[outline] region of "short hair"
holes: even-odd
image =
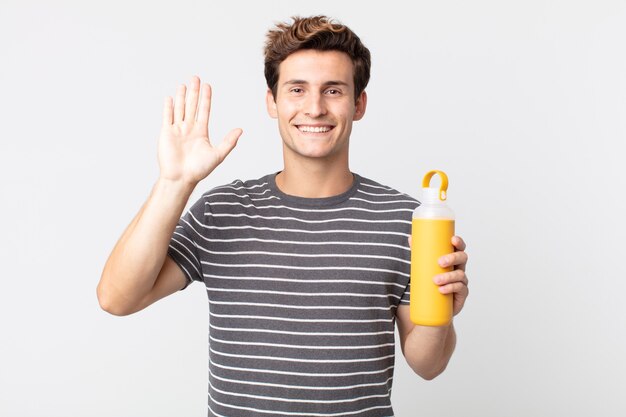
[[[264,54],[265,77],[268,86],[276,100],[277,86],[279,75],[279,65],[291,54],[300,50],[338,51],[346,53],[352,61],[354,69],[353,73],[355,100],[359,97],[369,83],[371,62],[370,52],[363,44],[358,36],[348,27],[323,15],[303,18],[295,16],[292,23],[279,23],[272,29],[267,32]]]

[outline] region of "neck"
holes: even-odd
[[[343,193],[349,190],[352,186],[354,181],[354,177],[349,168],[347,161],[341,164],[333,163],[328,164],[318,161],[297,161],[297,163],[289,163],[285,160],[285,167],[276,177],[276,185],[283,193],[294,196],[309,198],[323,198],[332,197]]]

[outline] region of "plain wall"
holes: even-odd
[[[275,122],[265,114],[262,49],[265,30],[293,15],[328,14],[353,28],[374,56],[365,118],[355,124],[351,141],[351,170],[418,197],[422,174],[433,168],[445,170],[450,178],[449,203],[457,214],[457,231],[468,242],[470,294],[465,310],[455,319],[460,342],[447,371],[433,382],[421,381],[407,366],[398,347],[392,399],[397,417],[422,416],[624,416],[626,409],[622,398],[625,381],[626,321],[622,306],[626,290],[623,255],[626,172],[623,161],[626,135],[626,2],[622,1],[353,1],[106,1],[1,1],[0,6],[0,228],[3,236],[0,253],[0,416],[206,416],[208,311],[205,291],[199,283],[132,316],[117,318],[100,310],[95,292],[102,268],[115,242],[146,199],[158,175],[156,149],[163,99],[195,74],[212,84],[214,95],[209,131],[216,143],[234,126],[245,129],[238,146],[223,164],[195,190],[191,203],[205,190],[229,181],[259,177],[282,168],[281,144]]]

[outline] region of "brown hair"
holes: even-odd
[[[294,23],[277,23],[274,29],[268,31],[264,50],[265,60],[265,76],[268,87],[276,100],[280,63],[286,59],[289,55],[299,50],[310,49],[322,51],[329,51],[333,50],[346,53],[353,62],[354,68],[355,101],[367,85],[369,80],[371,63],[370,52],[361,42],[358,36],[348,27],[325,16],[316,16],[304,18],[292,17]]]

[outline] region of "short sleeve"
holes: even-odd
[[[402,244],[404,248],[402,255],[405,262],[403,266],[405,273],[410,277],[411,267],[411,248],[409,244],[408,239],[403,239]],[[409,278],[399,303],[399,305],[409,305],[410,301],[410,278]],[[406,233],[410,236],[412,229],[410,225],[406,229]]]
[[[205,202],[205,198],[200,198],[180,219],[175,229],[169,244],[168,255],[177,263],[184,273],[187,279],[187,283],[185,288],[194,281],[203,281],[202,268],[199,253],[199,247],[198,242],[202,241],[202,236],[206,215]]]
[[[407,285],[400,301],[400,305],[409,305],[410,297],[410,281]]]

